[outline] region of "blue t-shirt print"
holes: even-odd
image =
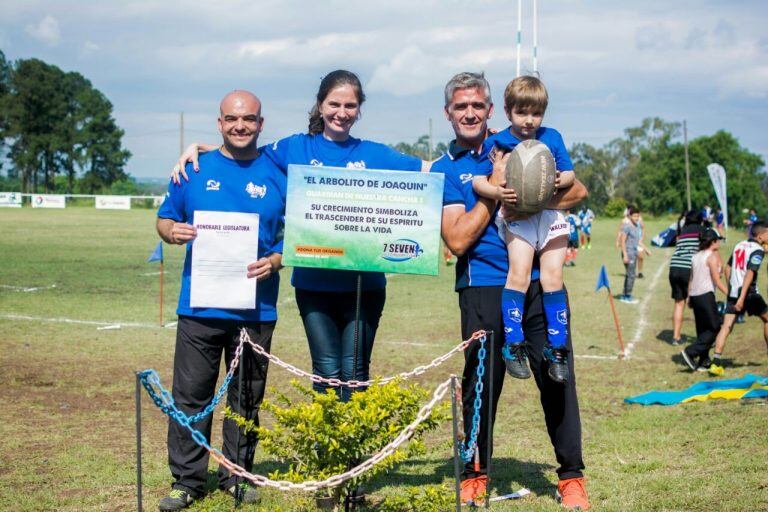
[[[253,213],[259,214],[259,241],[258,254],[254,256],[253,261],[276,252],[282,254],[282,230],[284,222],[287,183],[286,176],[271,160],[261,155],[256,160],[239,161],[228,158],[217,150],[200,155],[200,173],[193,172],[190,165],[187,170],[189,181],[182,181],[181,185],[170,183],[167,197],[158,211],[158,217],[193,224],[195,210]],[[276,303],[279,285],[279,274],[275,274],[257,284],[256,309],[244,310],[190,307],[191,271],[191,261],[194,242],[187,244],[177,314],[186,316],[254,321],[277,321]]]
[[[300,133],[289,136],[265,147],[264,152],[275,164],[285,172],[290,164],[349,168],[354,169],[416,171],[421,170],[421,160],[399,152],[381,143],[349,137],[346,141],[337,142],[326,139],[322,134],[312,135]],[[297,267],[293,269],[292,284],[295,288],[314,291],[344,292],[355,291],[358,272]],[[383,289],[386,285],[384,274],[373,272],[362,272],[362,290]]]

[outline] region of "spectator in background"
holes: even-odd
[[[724,213],[719,207],[715,216],[716,228],[719,234],[724,238],[726,237],[724,218]]]
[[[749,209],[748,215],[746,219],[744,219],[743,224],[745,225],[746,231],[748,238],[752,238],[752,226],[759,220],[754,209]]]
[[[674,252],[670,262],[669,280],[671,288],[671,296],[674,302],[673,315],[673,324],[672,345],[682,345],[681,332],[685,302],[688,297],[688,289],[691,276],[692,256],[698,252],[703,230],[701,213],[695,210],[691,210],[682,214],[678,220],[677,233]]]
[[[640,211],[632,205],[628,210],[629,223],[623,225],[621,229],[620,244],[622,254],[622,258],[626,271],[623,293],[619,299],[622,303],[635,304],[639,301],[632,297],[632,293],[636,274],[637,258],[641,245],[641,239],[642,229],[639,224],[640,220]]]

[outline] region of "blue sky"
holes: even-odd
[[[432,117],[436,142],[453,137],[443,113],[442,86],[456,71],[486,71],[496,103],[501,106],[503,87],[515,74],[516,1],[304,1],[286,0],[207,2],[127,1],[123,2],[0,0],[0,47],[9,59],[35,57],[84,75],[113,101],[117,122],[127,131],[123,142],[134,155],[126,169],[136,177],[165,177],[179,151],[179,112],[185,112],[186,140],[219,141],[215,126],[219,98],[234,88],[250,89],[263,99],[266,122],[262,143],[306,129],[306,117],[321,77],[331,69],[346,68],[360,74],[368,99],[353,135],[389,143],[413,141],[427,130]],[[551,95],[545,124],[560,129],[569,145],[578,141],[600,146],[650,115],[670,120],[687,119],[690,138],[724,129],[734,134],[744,146],[768,159],[768,132],[763,125],[768,117],[768,2],[662,1],[629,2],[539,0],[539,69]],[[531,70],[531,0],[524,0],[523,70]],[[501,107],[490,125],[499,128],[506,126]]]

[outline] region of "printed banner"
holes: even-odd
[[[326,167],[290,165],[288,171],[288,189],[283,264],[289,266],[431,275],[438,275],[439,245],[444,177],[442,173],[360,170]]]
[[[726,229],[728,226],[727,190],[727,185],[725,169],[721,165],[714,163],[707,165],[707,169],[715,191],[722,212],[724,216],[724,222]]]
[[[95,205],[96,209],[108,209],[129,210],[131,207],[130,196],[110,195],[104,195],[102,196],[95,196]]]
[[[22,197],[20,193],[14,192],[0,192],[0,207],[6,207],[21,208],[22,204]]]
[[[65,208],[66,204],[65,195],[41,194],[31,195],[31,203],[33,208]]]

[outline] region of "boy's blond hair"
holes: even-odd
[[[506,112],[512,112],[514,108],[531,109],[539,111],[543,114],[546,110],[548,103],[548,93],[542,81],[536,77],[530,76],[521,76],[511,81],[504,90],[504,103]]]

